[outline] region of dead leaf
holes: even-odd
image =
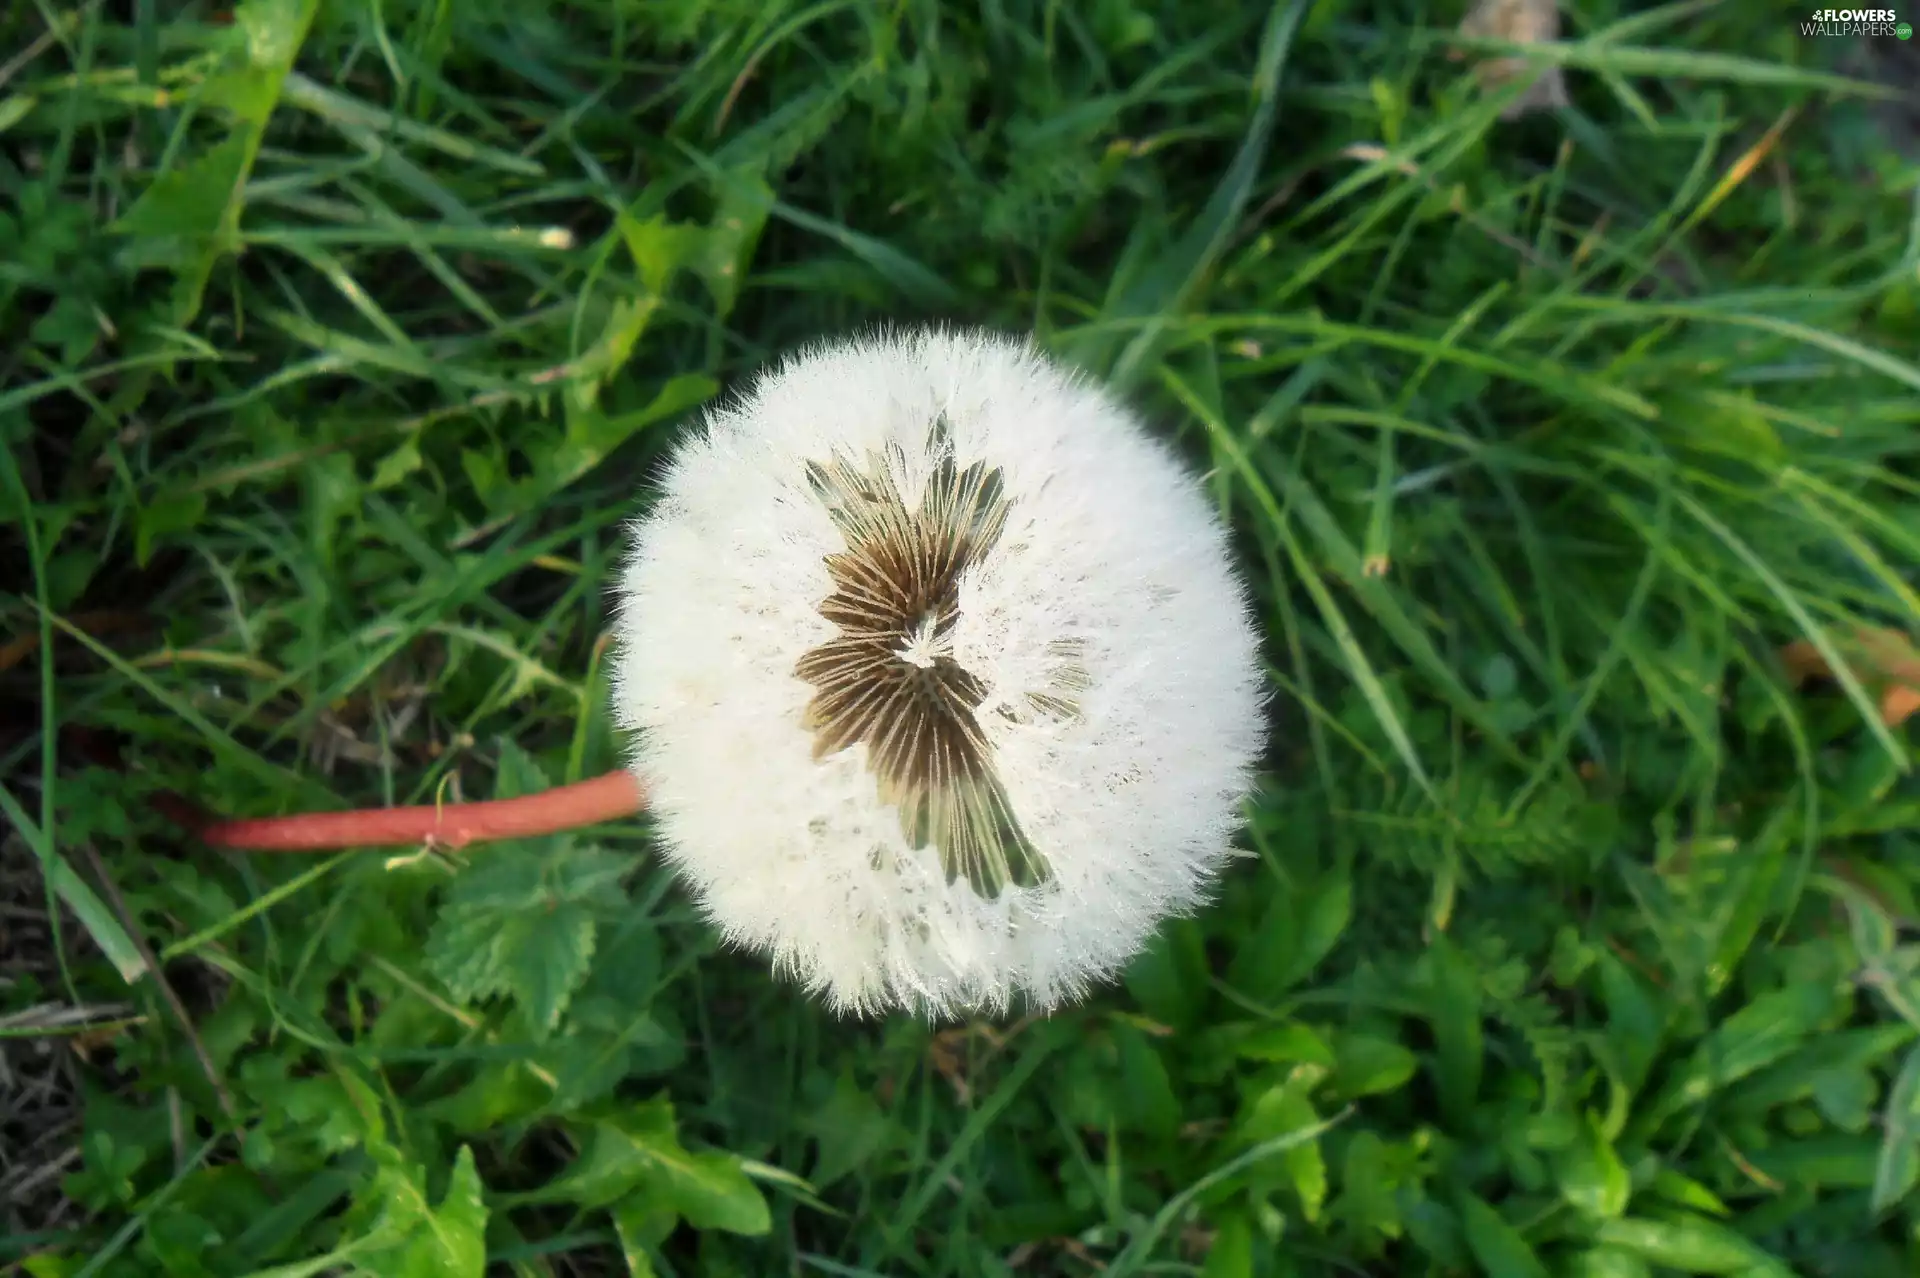
[[[1888,727],[1898,727],[1920,710],[1920,649],[1911,637],[1897,630],[1862,626],[1838,643],[1843,655],[1858,667],[1870,685],[1879,685],[1881,718]],[[1810,641],[1800,640],[1784,645],[1778,652],[1795,684],[1816,677],[1832,677],[1833,671],[1826,659]]]
[[[1519,45],[1557,41],[1561,23],[1556,0],[1478,0],[1457,29],[1461,35],[1473,38],[1505,40]],[[1552,64],[1537,72],[1537,80],[1500,115],[1502,120],[1514,120],[1536,110],[1564,107],[1570,104],[1561,66]],[[1511,56],[1487,59],[1475,65],[1473,72],[1484,88],[1499,88],[1534,69],[1526,58]]]

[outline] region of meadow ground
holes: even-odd
[[[0,14],[0,818],[0,1273],[74,1275],[1252,1275],[1909,1277],[1920,1270],[1920,800],[1908,714],[1920,698],[1920,206],[1915,203],[1916,42],[1800,36],[1798,4],[1579,0],[1553,46],[1568,103],[1503,119],[1527,83],[1473,74],[1511,47],[1458,40],[1459,3],[834,0],[110,3],[34,1]],[[752,958],[722,951],[653,854],[644,819],[473,855],[232,856],[194,845],[147,806],[162,788],[236,815],[524,791],[614,766],[603,666],[607,580],[652,468],[697,407],[797,343],[887,319],[1015,328],[1125,390],[1192,461],[1232,525],[1268,640],[1275,728],[1243,862],[1202,916],[1169,926],[1118,986],[1054,1018],[952,1026],[834,1020]]]

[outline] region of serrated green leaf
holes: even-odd
[[[542,919],[532,915],[520,915],[518,943],[505,961],[505,982],[526,1014],[542,1035],[556,1027],[572,993],[587,976],[594,948],[596,923],[586,906],[570,902],[556,906]]]
[[[426,966],[461,1003],[503,994],[512,995],[538,1032],[550,1032],[557,1024],[572,993],[586,977],[594,947],[596,921],[587,906],[576,901],[557,901],[542,909],[461,908],[444,911],[427,940]]]
[[[498,800],[524,797],[543,792],[552,787],[550,780],[535,760],[512,739],[503,737],[499,742],[497,756],[495,782],[492,798]]]
[[[658,297],[622,298],[612,303],[601,333],[592,344],[570,361],[570,375],[567,382],[568,438],[584,444],[605,429],[606,418],[592,409],[597,405],[602,385],[624,367],[661,304]],[[579,457],[570,457],[556,469],[583,472],[599,462],[605,451],[590,447]]]
[[[446,910],[451,913],[507,913],[536,909],[553,900],[548,870],[549,857],[522,844],[501,844],[483,858],[474,858],[462,865],[444,897]],[[571,840],[555,840],[553,848],[561,857],[571,850]]]

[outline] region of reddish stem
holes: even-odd
[[[432,843],[443,848],[459,848],[475,842],[546,835],[631,815],[646,807],[646,792],[640,781],[624,768],[588,780],[513,799],[454,804],[296,814],[271,818],[190,822],[198,837],[213,846],[242,850],[290,852],[323,851],[343,848]]]

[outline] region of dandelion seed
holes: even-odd
[[[1195,907],[1229,851],[1261,741],[1258,641],[1218,523],[1190,475],[1106,394],[1063,373],[1028,347],[987,335],[922,332],[817,348],[772,371],[739,403],[717,411],[673,459],[654,510],[638,524],[619,592],[614,684],[616,718],[636,735],[631,769],[645,780],[667,854],[729,941],[760,951],[841,1010],[1002,1011],[1018,996],[1042,1010],[1076,998],[1123,966],[1165,916]]]

